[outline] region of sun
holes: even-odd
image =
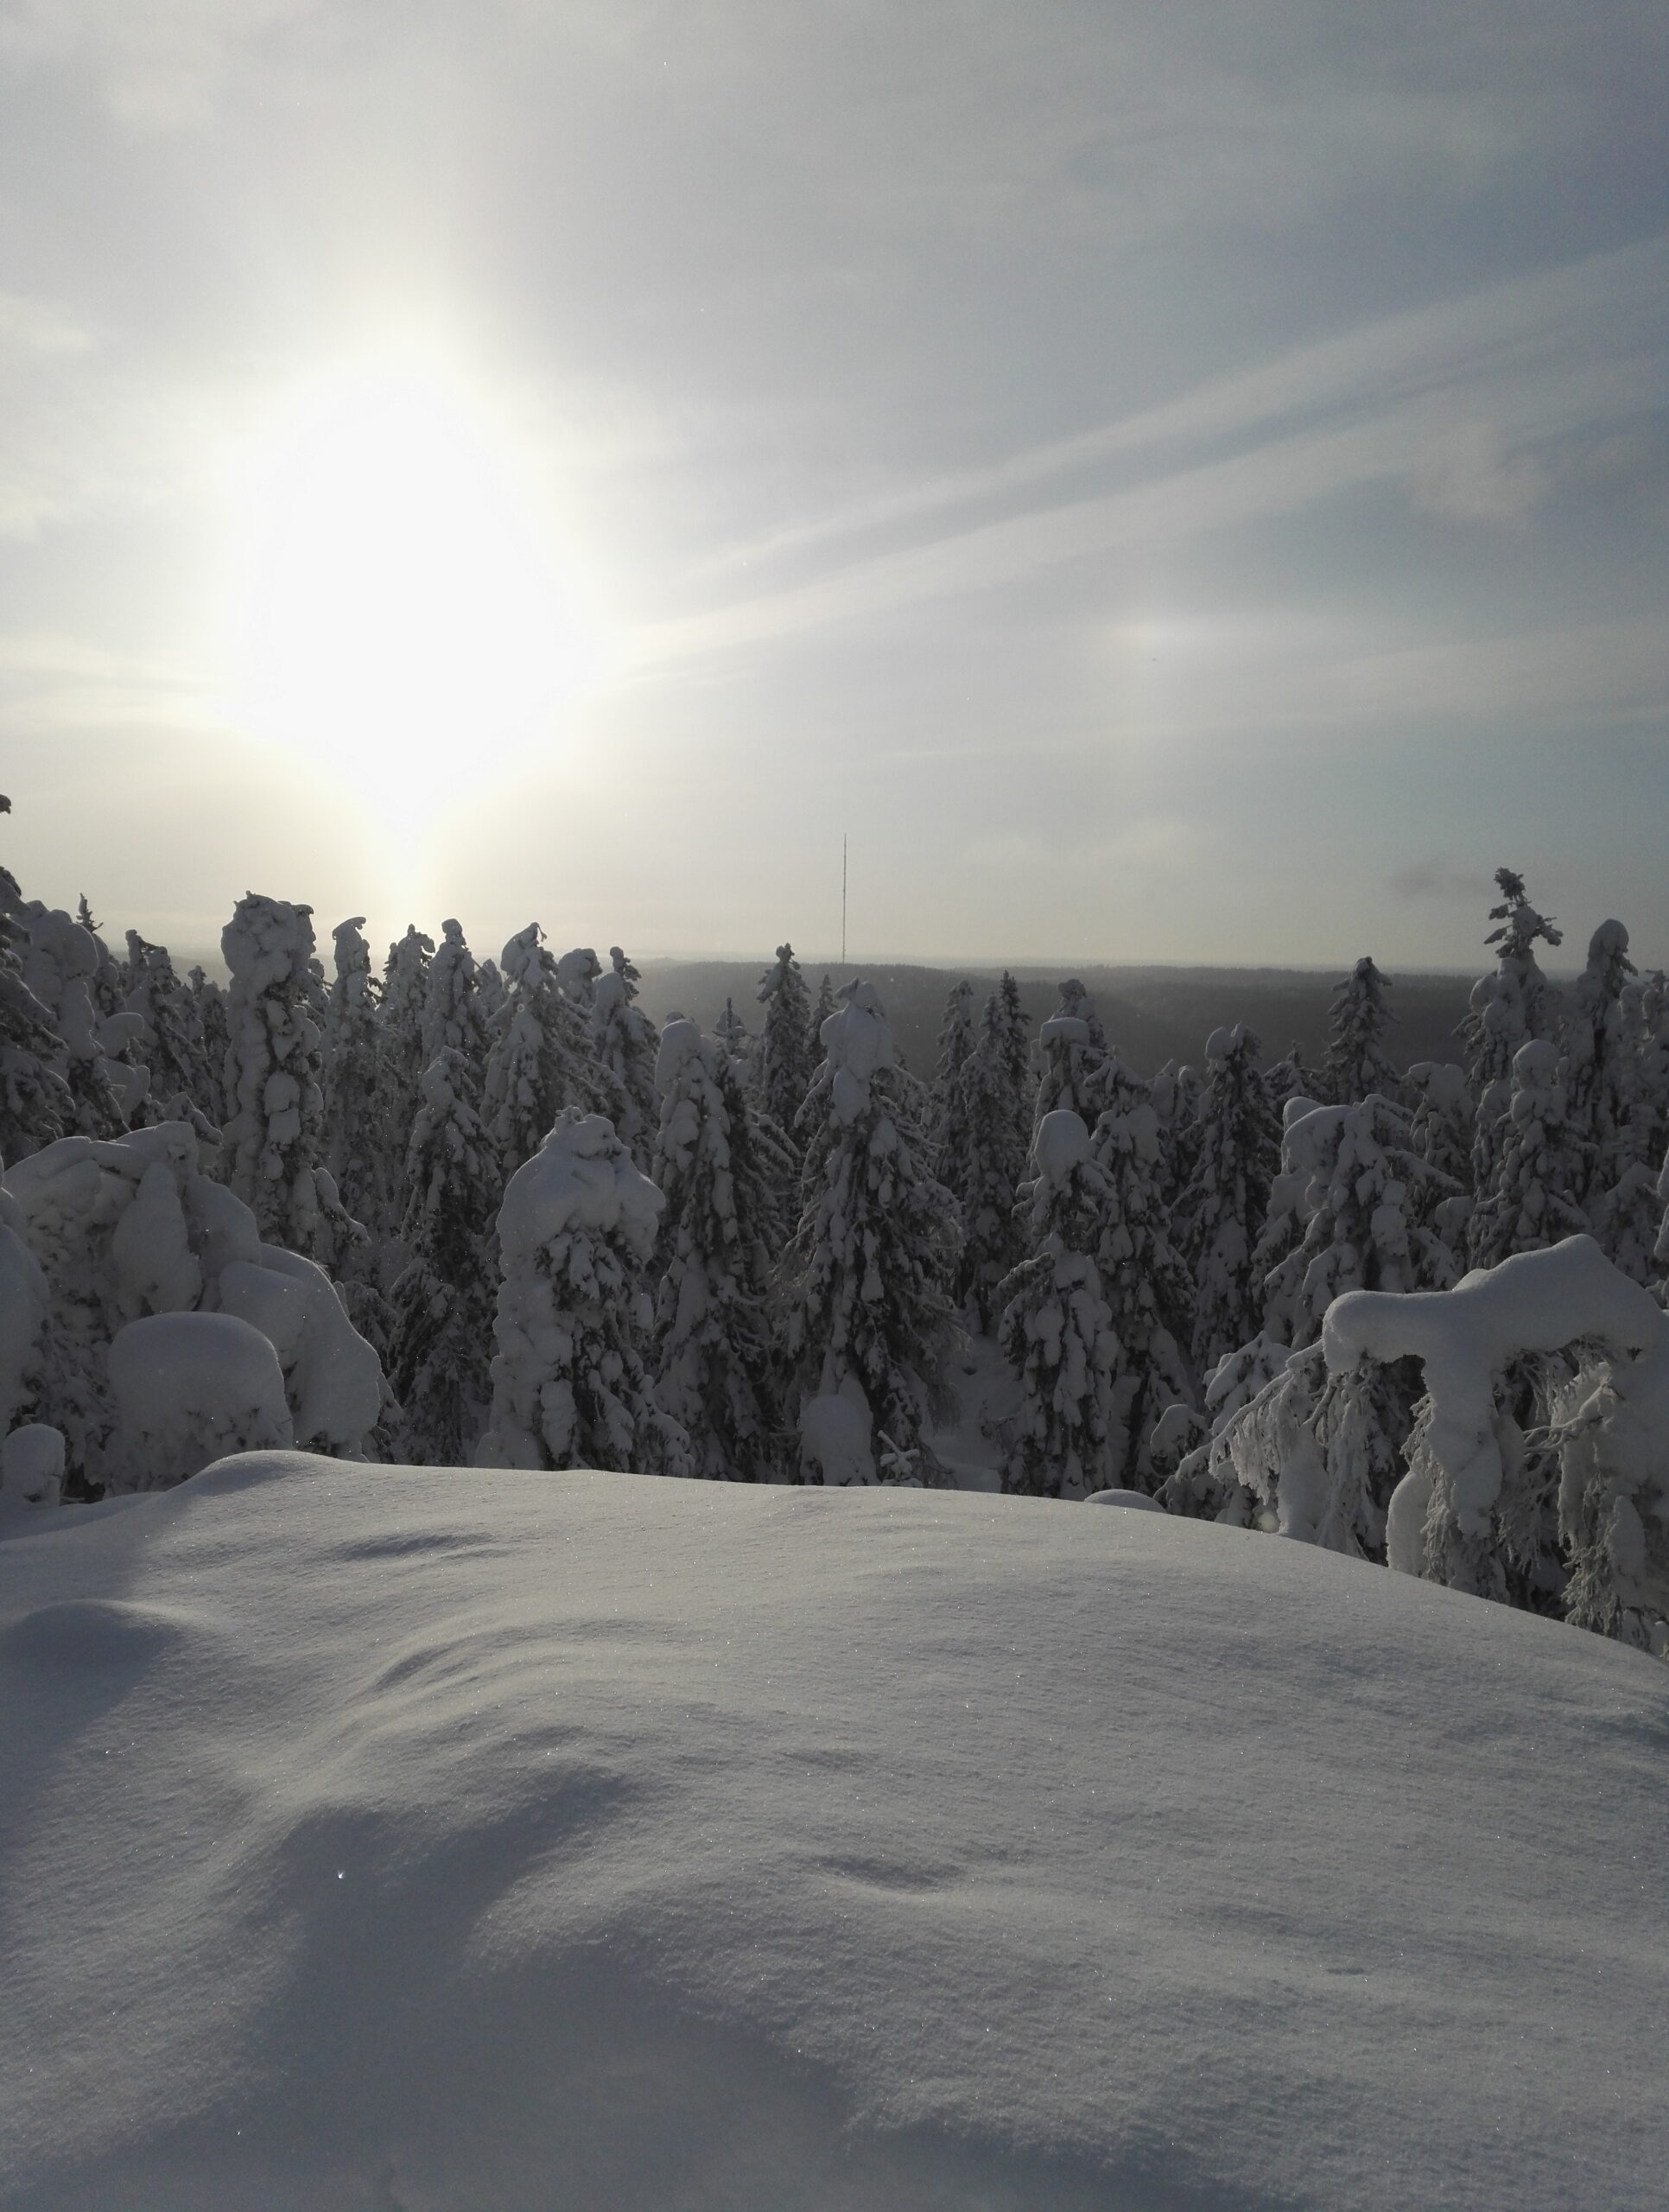
[[[605,652],[601,629],[566,569],[515,455],[482,397],[423,361],[361,360],[316,378],[289,400],[258,442],[246,478],[231,644],[232,713],[251,735],[313,755],[399,818],[415,819],[445,804],[448,778],[468,776],[549,734],[558,707],[597,676]]]

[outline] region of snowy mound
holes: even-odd
[[[1617,1645],[1308,1548],[1158,1516],[931,1492],[789,1491],[586,1474],[411,1471],[272,1453],[225,1462],[173,1492],[46,1519],[4,1544],[0,1586],[0,2197],[10,2212],[739,2212],[1208,2208],[1658,2207],[1668,2144],[1661,2079],[1669,1676]]]

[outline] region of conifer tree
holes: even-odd
[[[1340,1104],[1353,1104],[1375,1093],[1394,1101],[1399,1090],[1399,1075],[1385,1048],[1385,1039],[1395,1018],[1384,996],[1390,984],[1369,956],[1357,961],[1351,976],[1340,984],[1330,1010],[1331,1032],[1324,1072],[1325,1100]]]
[[[930,1131],[932,1139],[938,1179],[966,1211],[968,1160],[968,1134],[961,1074],[974,1044],[973,985],[963,980],[953,987],[948,997],[939,1033],[935,1077],[931,1090]]]
[[[127,933],[127,987],[123,1010],[140,1023],[136,1050],[150,1073],[146,1103],[148,1117],[151,1122],[188,1118],[191,1107],[201,1108],[201,1046],[190,995],[176,975],[166,948],[149,942],[131,929]]]
[[[1423,1061],[1409,1065],[1404,1081],[1414,1102],[1410,1129],[1410,1141],[1414,1151],[1431,1167],[1451,1179],[1462,1191],[1469,1191],[1472,1169],[1472,1135],[1475,1110],[1464,1070],[1455,1064]]]
[[[263,1240],[333,1268],[366,1233],[344,1210],[323,1158],[322,1039],[314,1013],[310,976],[314,937],[308,907],[251,893],[239,902],[221,938],[222,949],[232,979],[226,1004],[230,1039],[224,1086],[232,1109],[225,1128],[226,1180],[254,1215]]]
[[[1005,1065],[1009,1086],[1014,1096],[1026,1107],[1030,1106],[1033,1086],[1032,1049],[1030,1033],[1031,1020],[1022,1005],[1019,986],[1012,974],[1005,969],[1000,978],[998,995],[1003,1020]],[[1025,1141],[1029,1147],[1031,1131],[1029,1125],[1025,1133]]]
[[[1615,1183],[1591,1202],[1587,1211],[1595,1239],[1611,1262],[1634,1281],[1650,1287],[1666,1273],[1659,1249],[1665,1205],[1660,1173],[1639,1160],[1630,1160]]]
[[[1191,1352],[1195,1367],[1202,1375],[1257,1331],[1260,1300],[1252,1268],[1279,1156],[1279,1133],[1275,1112],[1256,1065],[1260,1040],[1243,1023],[1214,1032],[1207,1045],[1208,1086],[1194,1131],[1190,1173],[1172,1214],[1176,1243],[1195,1278],[1196,1307]]]
[[[1445,1290],[1462,1270],[1435,1222],[1440,1205],[1458,1194],[1458,1185],[1423,1160],[1413,1147],[1409,1116],[1381,1094],[1373,1093],[1357,1103],[1317,1107],[1293,1118],[1283,1134],[1283,1179],[1301,1186],[1301,1238],[1261,1283],[1263,1332],[1298,1351],[1317,1341],[1327,1308],[1336,1298],[1353,1290]]]
[[[1533,1038],[1515,1053],[1495,1168],[1489,1184],[1481,1189],[1469,1226],[1469,1255],[1474,1267],[1494,1267],[1514,1254],[1534,1250],[1588,1230],[1590,1225],[1575,1194],[1586,1182],[1592,1147],[1571,1123],[1559,1054],[1549,1041]]]
[[[1091,1154],[1089,1135],[1081,1117],[1069,1109],[1053,1109],[1039,1121],[1033,1145],[1034,1177],[1025,1187],[1020,1211],[1031,1253],[1002,1284],[999,1341],[1020,1383],[1020,1403],[1001,1480],[1006,1492],[1078,1499],[1121,1481],[1126,1442],[1116,1402],[1124,1360],[1095,1258],[1113,1202],[1107,1179]]]
[[[657,1408],[643,1351],[652,1319],[644,1272],[656,1243],[663,1197],[637,1169],[606,1118],[564,1107],[542,1144],[510,1179],[496,1225],[502,1274],[496,1313],[491,1420],[474,1456],[477,1465],[530,1468],[593,1467],[639,1473],[682,1475],[689,1471],[688,1440],[679,1426]]]
[[[1034,1122],[1055,1109],[1074,1112],[1090,1123],[1101,1108],[1095,1078],[1107,1057],[1107,1045],[1088,994],[1080,980],[1071,977],[1060,985],[1060,1007],[1041,1027],[1039,1040],[1041,1071],[1034,1103]]]
[[[361,916],[339,923],[333,932],[334,976],[327,998],[325,1039],[326,1158],[340,1196],[350,1213],[380,1232],[394,1225],[389,1221],[390,1185],[379,1116],[378,996]]]
[[[837,1003],[829,976],[826,972],[822,978],[817,996],[809,1020],[806,1035],[807,1088],[809,1091],[812,1077],[824,1058],[822,1037],[822,1027],[837,1010]],[[784,1126],[791,1131],[796,1128],[800,1109],[796,1108],[795,1116]],[[805,1104],[803,1092],[800,1106]]]
[[[403,1216],[405,1204],[404,1175],[408,1144],[420,1103],[422,1074],[425,1065],[422,1019],[434,944],[428,935],[409,924],[403,938],[390,945],[384,969],[378,1011],[378,1127],[384,1151],[388,1227],[394,1231]]]
[[[1301,1044],[1294,1040],[1284,1058],[1274,1063],[1265,1072],[1265,1081],[1277,1113],[1283,1113],[1290,1099],[1298,1097],[1313,1103],[1323,1103],[1323,1094],[1327,1088],[1326,1077],[1321,1071],[1310,1069],[1304,1061]]]
[[[125,1041],[130,1017],[104,1015],[95,1003],[92,985],[99,968],[99,950],[92,933],[63,912],[31,900],[16,917],[22,928],[17,944],[24,984],[46,1010],[49,1026],[60,1045],[53,1069],[67,1086],[73,1102],[74,1128],[81,1134],[106,1140],[122,1135],[147,1088],[144,1071],[119,1064],[111,1048]]]
[[[760,978],[757,997],[766,1011],[750,1070],[754,1096],[761,1110],[783,1133],[791,1132],[821,1052],[814,1052],[811,1001],[790,944],[777,946],[774,965]],[[832,999],[822,1019],[833,1011]]]
[[[1669,984],[1661,970],[1653,970],[1630,982],[1621,995],[1626,1047],[1632,1064],[1630,1126],[1632,1157],[1655,1170],[1669,1141]]]
[[[422,1104],[412,1132],[406,1178],[409,1197],[400,1236],[409,1259],[390,1289],[390,1378],[402,1407],[403,1449],[418,1464],[463,1466],[485,1425],[492,1394],[489,1368],[495,1300],[487,1259],[490,1232],[501,1188],[495,1154],[473,1103],[479,1092],[479,1073],[456,1046],[444,1046],[423,1073]]]
[[[740,1065],[746,1066],[750,1058],[752,1037],[742,1017],[735,1010],[733,999],[727,995],[723,1012],[714,1023],[714,1034],[731,1058]]]
[[[1489,933],[1485,943],[1500,946],[1497,968],[1474,985],[1468,1014],[1459,1033],[1466,1045],[1468,1080],[1477,1105],[1471,1184],[1480,1197],[1495,1180],[1511,1090],[1514,1058],[1526,1040],[1553,1038],[1560,1024],[1559,998],[1540,971],[1534,951],[1538,942],[1558,947],[1564,933],[1529,904],[1521,875],[1503,868],[1494,877],[1502,896],[1489,915],[1500,925]]]
[[[194,965],[187,976],[200,1058],[200,1071],[195,1094],[212,1125],[222,1128],[231,1113],[225,1092],[225,1073],[230,1041],[225,994],[219,983],[207,976],[200,965]],[[216,1161],[209,1170],[219,1178],[224,1172],[224,1161]]]
[[[988,995],[980,1027],[960,1073],[961,1113],[966,1150],[961,1196],[965,1237],[956,1281],[956,1303],[968,1306],[979,1332],[989,1333],[997,1315],[997,1289],[1022,1256],[1022,1242],[1015,1211],[1026,1161],[1029,1100],[1014,1082],[1011,1020],[998,993]]]
[[[69,1133],[75,1125],[75,1102],[54,1065],[63,1051],[62,1041],[52,1027],[49,1012],[25,983],[17,947],[25,935],[21,891],[9,871],[0,866],[0,1167],[17,1161]],[[0,800],[0,811],[10,811],[10,801]]]
[[[1628,956],[1628,934],[1622,923],[1607,919],[1592,935],[1583,974],[1577,980],[1565,1039],[1566,1060],[1564,1072],[1567,1112],[1572,1133],[1589,1148],[1586,1182],[1574,1195],[1585,1205],[1611,1188],[1634,1156],[1634,1091],[1638,1066],[1626,1039],[1621,1001],[1626,982],[1637,972]]]
[[[1158,1123],[1162,1160],[1162,1192],[1173,1214],[1190,1171],[1196,1141],[1196,1125],[1206,1088],[1204,1077],[1191,1065],[1179,1064],[1173,1058],[1162,1065],[1149,1087],[1149,1096]],[[1280,1110],[1271,1093],[1272,1109]]]
[[[896,1066],[892,1037],[875,987],[860,979],[842,988],[841,1008],[823,1026],[824,1058],[799,1119],[807,1139],[803,1187],[806,1203],[783,1270],[784,1349],[790,1389],[800,1397],[803,1465],[809,1459],[824,1413],[817,1402],[841,1398],[860,1416],[867,1438],[869,1479],[943,1481],[928,1433],[930,1422],[950,1410],[942,1383],[956,1342],[949,1295],[961,1243],[955,1203],[931,1173],[922,1089]]]
[[[1150,1433],[1166,1408],[1193,1395],[1186,1352],[1192,1333],[1194,1294],[1190,1271],[1174,1246],[1162,1185],[1163,1160],[1159,1127],[1146,1086],[1111,1052],[1098,1074],[1098,1089],[1105,1103],[1091,1136],[1092,1154],[1105,1179],[1102,1225],[1095,1250],[1101,1290],[1123,1357],[1115,1405],[1124,1441],[1120,1457],[1126,1482],[1147,1488],[1157,1477],[1149,1455]]]
[[[655,1074],[662,1102],[654,1177],[664,1197],[655,1328],[657,1402],[690,1438],[690,1472],[707,1478],[768,1481],[777,1474],[782,1438],[766,1296],[783,1230],[774,1187],[773,1160],[758,1142],[749,1106],[730,1056],[686,1019],[674,1014],[663,1029]]]
[[[534,1154],[565,1107],[591,1102],[584,1070],[575,1052],[570,1007],[558,988],[556,963],[543,944],[543,931],[534,922],[505,944],[499,965],[507,994],[498,1017],[483,1079],[483,1116],[507,1179]]]
[[[479,1101],[480,1081],[489,1046],[488,1012],[480,970],[466,942],[460,925],[454,918],[442,922],[443,934],[428,964],[420,1026],[422,1054],[426,1070],[447,1050],[457,1051],[474,1073],[473,1103]]]
[[[595,983],[593,1010],[593,1052],[619,1103],[612,1116],[618,1132],[641,1172],[648,1173],[655,1150],[661,1106],[655,1074],[657,1044],[651,1023],[634,1004],[641,976],[619,946],[610,947],[612,968]]]

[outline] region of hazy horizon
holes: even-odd
[[[455,913],[485,950],[537,915],[553,940],[701,951],[839,939],[841,838],[851,839],[850,939],[941,964],[994,941],[1008,961],[1335,966],[1369,950],[1387,970],[1461,971],[1482,955],[1494,868],[1518,868],[1577,961],[1596,923],[1620,915],[1642,967],[1669,962],[1669,16],[1639,0],[1397,0],[1368,16],[1307,0],[822,4],[785,13],[750,0],[0,0],[0,784],[16,802],[0,849],[30,894],[200,948],[251,886],[391,935]]]

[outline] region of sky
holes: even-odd
[[[536,917],[554,939],[689,954],[836,947],[846,838],[853,951],[915,958],[1475,965],[1496,866],[1514,866],[1572,941],[1618,914],[1643,965],[1669,962],[1669,22],[1659,0],[808,0],[795,8],[744,0],[0,0],[0,785],[14,800],[0,849],[28,893],[196,950],[250,889],[369,918],[373,938],[455,914],[484,952]]]

